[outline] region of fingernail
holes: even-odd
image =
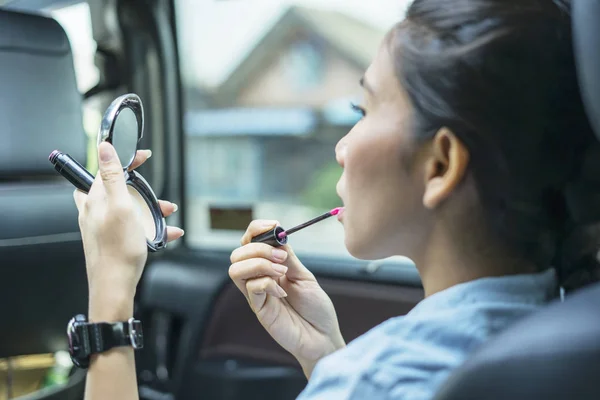
[[[273,269],[277,272],[281,274],[285,274],[288,270],[288,267],[287,267],[283,265],[273,263],[272,266]]]
[[[185,231],[183,230],[181,230],[182,234],[181,232],[181,236],[182,238],[185,234]]]
[[[281,297],[287,297],[288,295],[278,284],[277,286],[277,290]]]
[[[149,159],[152,155],[152,151],[148,149],[146,151],[145,149],[147,159]]]
[[[177,212],[178,210],[178,205],[174,203],[172,203],[173,207],[173,212]]]
[[[285,250],[277,249],[273,249],[272,251],[272,255],[275,260],[278,261],[285,261],[285,260],[287,257],[287,252],[283,251]]]
[[[104,142],[100,144],[99,149],[99,156],[101,161],[104,162],[108,162],[112,160],[114,153],[114,152],[111,145],[105,142]]]

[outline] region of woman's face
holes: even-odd
[[[418,156],[412,139],[410,121],[412,113],[410,103],[395,74],[392,57],[385,43],[380,49],[376,58],[366,72],[362,82],[365,94],[364,101],[360,106],[365,115],[336,146],[336,160],[345,169],[337,187],[338,194],[344,202],[345,210],[341,217],[345,230],[345,243],[352,256],[363,259],[380,259],[395,255],[409,256],[422,240],[426,227],[422,225],[427,221],[424,214],[423,199],[424,184],[419,165],[415,160]]]

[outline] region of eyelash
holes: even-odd
[[[366,115],[366,110],[360,106],[354,103],[351,103],[350,105],[351,109],[359,114],[363,117],[367,116]]]

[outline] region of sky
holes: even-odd
[[[218,86],[253,47],[256,42],[267,32],[291,4],[317,8],[333,9],[346,13],[383,29],[388,29],[403,17],[406,8],[412,0],[176,0],[176,7],[181,64],[184,80],[189,83],[210,87]],[[86,2],[57,10],[52,13],[66,31],[73,50],[80,90],[85,92],[97,82],[98,74],[93,62],[95,47],[90,26],[89,8]]]
[[[190,82],[199,83],[209,87],[218,85],[277,20],[280,15],[291,5],[300,5],[308,7],[338,10],[385,29],[389,28],[402,18],[410,0],[196,0],[177,0],[179,46],[182,55],[181,64],[185,78]]]

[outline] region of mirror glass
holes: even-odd
[[[133,187],[128,185],[127,188],[134,201],[135,209],[136,209],[141,220],[144,228],[147,240],[152,241],[156,238],[156,227],[153,215],[147,203],[140,193]]]
[[[138,126],[135,113],[128,107],[122,109],[116,117],[114,122],[112,134],[112,143],[118,155],[123,167],[129,167],[133,161],[137,150],[138,136]]]

